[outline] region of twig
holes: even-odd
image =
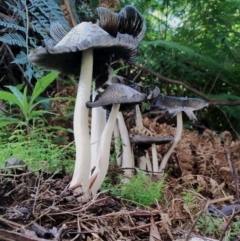
[[[199,219],[202,214],[207,208],[209,206],[209,202],[207,199],[203,209],[201,211],[198,215],[196,219],[192,225],[186,238],[186,241],[188,241],[191,235],[192,231]]]
[[[235,210],[236,209],[234,209],[232,214],[230,218],[227,223],[227,224],[224,229],[219,240],[220,241],[222,241],[225,236],[226,231],[230,225],[231,223],[231,222],[236,215],[240,213],[240,211],[239,209],[236,213]]]
[[[188,84],[181,81],[168,78],[157,73],[147,68],[136,63],[131,64],[139,69],[141,69],[146,72],[147,72],[152,75],[155,76],[164,82],[170,83],[172,84],[181,85],[187,89],[201,97],[206,100],[212,104],[217,105],[224,105],[233,106],[240,105],[240,101],[225,101],[214,99],[209,98],[208,96],[194,88],[189,85]]]
[[[9,53],[13,60],[14,59],[15,59],[14,55],[11,50],[9,46],[7,44],[3,44],[7,49]],[[31,90],[33,90],[33,86],[28,80],[25,76],[24,79],[25,83],[29,86]],[[23,75],[24,77],[24,71],[20,64],[17,64],[18,67]]]
[[[224,115],[226,119],[233,131],[239,139],[240,137],[240,136],[236,130],[234,128],[227,115],[225,112],[226,111],[221,110],[218,106],[216,106],[223,114]]]
[[[38,196],[40,188],[41,179],[42,177],[42,173],[43,173],[41,169],[41,173],[39,178],[38,181],[37,189],[35,194],[33,206],[33,212],[32,210],[34,216],[35,213],[35,209]]]
[[[1,223],[8,226],[9,227],[13,229],[18,228],[23,228],[24,226],[15,222],[5,219],[0,217],[0,223]]]
[[[147,223],[149,224],[146,224],[130,228],[120,228],[118,229],[122,232],[132,231],[137,230],[144,228],[148,228],[147,227],[151,226],[151,223]],[[160,224],[164,221],[158,221],[154,223],[157,225]]]
[[[60,241],[61,240],[61,236],[66,229],[67,229],[67,225],[65,224],[63,224],[59,230],[58,230],[56,235],[55,236],[54,241]]]
[[[225,148],[225,151],[228,163],[230,168],[234,183],[235,186],[236,196],[239,202],[239,195],[238,180],[238,174],[235,167],[234,166],[231,160],[230,156],[230,152],[228,148]]]

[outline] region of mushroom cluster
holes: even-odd
[[[44,46],[41,46],[30,52],[28,58],[34,64],[46,68],[56,70],[65,74],[78,75],[80,74],[77,94],[74,112],[74,134],[76,149],[76,157],[74,173],[70,186],[77,193],[83,192],[87,200],[89,196],[89,188],[90,180],[91,156],[91,149],[88,122],[88,110],[86,103],[90,100],[91,84],[92,78],[97,80],[102,74],[102,70],[106,64],[110,65],[111,61],[121,59],[127,62],[132,62],[136,56],[139,44],[144,36],[146,28],[144,19],[135,7],[131,6],[126,6],[117,14],[112,12],[106,8],[101,7],[97,8],[99,19],[98,23],[83,22],[74,27],[67,33],[60,24],[53,22],[50,29],[50,39],[44,41]],[[113,111],[110,117],[118,112],[119,104],[113,104]],[[131,90],[123,88],[127,94],[133,95],[129,98],[132,98],[135,94]],[[101,118],[102,114],[98,113],[95,117],[95,124],[98,125],[98,117]],[[105,132],[110,132],[110,122],[107,125],[109,129],[102,133],[102,137],[106,137]],[[110,145],[110,141],[104,145]]]
[[[137,9],[132,6],[126,6],[117,14],[104,7],[97,8],[99,19],[97,23],[83,22],[74,27],[68,33],[58,22],[52,21],[50,29],[51,38],[44,40],[43,45],[30,52],[28,58],[33,64],[64,73],[76,76],[80,75],[74,112],[74,124],[73,128],[76,148],[76,159],[74,172],[70,187],[75,193],[84,193],[83,199],[88,200],[90,196],[96,194],[103,181],[108,169],[111,142],[113,131],[116,136],[121,135],[123,144],[122,168],[134,167],[134,160],[128,133],[121,110],[131,109],[135,106],[135,112],[137,117],[136,126],[143,129],[142,117],[138,104],[148,99],[155,99],[150,106],[150,111],[160,111],[171,117],[177,116],[177,130],[174,138],[158,138],[135,135],[130,141],[139,146],[140,153],[139,166],[145,169],[147,165],[154,173],[163,171],[172,152],[180,139],[182,130],[182,111],[186,113],[191,120],[197,119],[193,111],[204,108],[208,104],[200,99],[171,97],[160,94],[158,87],[148,96],[134,89],[135,85],[129,86],[125,85],[124,81],[119,77],[121,83],[114,83],[113,71],[110,67],[111,62],[120,59],[132,63],[136,57],[139,45],[145,34],[145,21]],[[156,145],[173,141],[172,145],[164,157],[159,167],[157,156]],[[89,108],[92,109],[91,138],[89,134],[88,119]],[[150,145],[152,149],[152,163],[150,163],[147,151]],[[110,85],[100,94],[98,90],[106,82]],[[92,102],[90,100],[92,80],[94,80],[92,96]],[[111,111],[107,121],[105,109]],[[125,175],[131,176],[132,170],[126,170]],[[117,123],[119,128],[114,129]]]

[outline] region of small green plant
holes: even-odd
[[[0,91],[0,100],[2,100],[15,105],[19,108],[20,114],[21,115],[13,114],[10,116],[0,115],[0,127],[15,123],[15,124],[24,123],[27,129],[28,134],[29,132],[29,122],[34,118],[42,116],[48,113],[54,114],[53,113],[43,109],[37,110],[36,107],[50,99],[39,99],[40,96],[45,90],[56,78],[58,74],[56,72],[52,72],[38,80],[34,88],[32,95],[28,98],[27,91],[27,86],[24,89],[22,93],[17,87],[13,86],[6,86],[12,93],[5,91]]]
[[[189,206],[194,204],[194,196],[195,196],[193,192],[185,191],[182,192],[183,198],[183,200],[185,204]]]
[[[197,223],[196,227],[201,230],[204,234],[209,235],[213,235],[215,237],[219,237],[220,235],[220,233],[219,228],[221,224],[224,220],[221,218],[216,218],[209,215],[202,215],[199,219]]]
[[[0,142],[1,155],[0,158],[0,166],[4,166],[5,160],[11,157],[15,157],[20,159],[26,163],[30,169],[42,168],[44,162],[46,164],[46,170],[53,172],[59,172],[64,168],[67,173],[71,173],[73,171],[74,163],[75,147],[72,142],[67,145],[60,145],[54,144],[52,140],[56,137],[55,131],[60,129],[60,127],[52,127],[48,128],[44,126],[40,126],[40,122],[38,120],[38,125],[36,128],[32,126],[29,135],[23,130],[21,125],[19,124],[13,132],[10,137],[2,139]],[[0,128],[0,135],[2,134],[2,130]]]
[[[161,201],[163,198],[165,180],[159,180],[156,182],[152,181],[148,175],[142,171],[138,170],[137,169],[137,174],[133,177],[130,179],[129,183],[124,184],[120,182],[119,184],[113,186],[110,182],[109,178],[106,179],[103,185],[102,189],[104,188],[103,187],[109,189],[112,194],[117,196],[121,196],[124,198],[139,204],[146,206],[148,206],[159,200]],[[121,181],[121,176],[120,179]]]
[[[232,222],[230,226],[231,228],[226,234],[226,239],[224,240],[228,241],[235,240],[239,240],[240,236],[240,221],[234,221],[236,222]]]

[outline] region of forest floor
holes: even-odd
[[[238,211],[240,210],[238,185],[239,181],[238,174],[240,170],[240,141],[233,141],[230,132],[225,132],[219,135],[207,129],[200,135],[190,130],[184,129],[181,140],[171,158],[169,164],[170,168],[165,180],[164,193],[161,201],[156,200],[153,204],[147,207],[130,202],[123,198],[114,196],[109,192],[101,192],[91,200],[87,202],[79,202],[79,197],[69,190],[68,186],[71,180],[71,176],[58,174],[52,175],[41,170],[31,170],[14,167],[0,170],[0,240],[34,241],[53,240],[80,240],[95,241],[99,240],[116,241],[144,240],[148,241],[161,240],[212,240],[240,240],[239,229],[240,225]],[[170,125],[160,124],[154,119],[144,118],[144,126],[157,136],[174,135],[175,128]],[[170,144],[158,146],[158,156],[166,152]],[[109,176],[114,176],[120,170],[110,167]],[[156,176],[152,175],[152,182],[157,181]]]

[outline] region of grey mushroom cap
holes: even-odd
[[[123,84],[114,83],[114,84],[108,86],[105,91],[97,95],[96,99],[92,102],[90,102],[90,101],[86,103],[87,107],[92,108],[99,107],[101,106],[107,109],[111,109],[112,104],[121,104],[120,109],[121,110],[127,110],[142,102],[146,99],[146,95],[139,92],[135,90],[130,87]]]
[[[132,62],[136,56],[139,43],[139,41],[131,35],[118,33],[115,38],[110,35],[96,24],[84,22],[71,29],[55,46],[55,43],[63,36],[64,32],[58,27],[53,28],[51,35],[54,39],[53,40],[45,41],[45,47],[41,46],[29,53],[28,59],[34,64],[49,69],[56,70],[65,74],[79,75],[80,69],[82,51],[86,50],[90,48],[94,49],[93,53],[94,57],[93,70],[93,76],[96,77],[99,72],[99,64],[108,63],[112,60],[119,59],[123,59],[128,62]]]
[[[136,38],[137,38],[139,42],[142,40],[145,34],[146,29],[146,25],[144,20],[142,16],[135,7],[128,5],[121,10],[118,14],[113,12],[106,8],[102,7],[98,7],[97,10],[100,19],[99,22],[100,27],[107,31],[111,36],[116,37],[117,33],[126,34],[124,33],[131,35]]]
[[[150,106],[150,112],[153,111],[158,110],[163,111],[172,117],[176,116],[178,113],[182,111],[186,113],[190,120],[196,121],[198,119],[197,118],[193,112],[202,109],[206,107],[208,107],[208,102],[205,101],[197,98],[193,98],[175,97],[169,96],[159,95],[155,100],[154,104]]]

